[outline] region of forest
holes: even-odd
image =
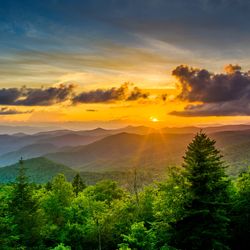
[[[111,180],[102,180],[93,185],[86,185],[78,173],[70,183],[63,174],[59,174],[46,184],[39,184],[30,182],[25,170],[25,163],[20,159],[19,166],[19,172],[15,182],[0,185],[0,249],[6,250],[13,249],[19,249],[90,250],[195,250],[249,249],[250,243],[250,169],[241,173],[236,177],[231,177],[226,174],[227,165],[220,152],[216,147],[216,142],[208,137],[204,132],[198,132],[186,149],[182,166],[167,167],[166,178],[141,186],[137,183],[137,172],[135,171],[131,190],[126,188]]]

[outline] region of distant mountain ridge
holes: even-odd
[[[126,171],[136,166],[145,169],[153,169],[160,170],[165,168],[170,165],[180,165],[187,145],[192,139],[195,133],[199,132],[201,128],[195,127],[171,128],[156,129],[143,126],[128,126],[128,127],[117,129],[108,129],[98,128],[91,130],[74,131],[68,130],[57,130],[40,132],[32,135],[20,133],[12,135],[0,135],[0,166],[10,165],[18,161],[21,156],[28,159],[42,156],[51,160],[51,161],[75,168],[79,171],[98,172],[113,171]],[[217,141],[217,146],[223,153],[230,166],[228,170],[230,174],[236,175],[250,164],[250,125],[228,125],[203,128],[202,129]]]
[[[172,164],[179,163],[182,156],[185,150],[186,146],[193,136],[192,134],[179,135],[169,134],[150,134],[146,135],[130,134],[125,132],[106,137],[89,145],[75,147],[63,152],[53,153],[44,156],[54,161],[66,164],[82,171],[106,171],[128,169],[137,165],[143,167],[164,167],[165,161]],[[176,143],[180,138],[183,143]]]
[[[93,143],[83,146],[74,147],[62,152],[55,152],[44,156],[56,162],[63,163],[81,171],[92,171],[96,172],[103,171],[125,170],[136,166],[142,168],[148,168],[163,169],[170,165],[180,165],[187,146],[193,138],[194,134],[158,134],[153,134],[143,135],[124,133],[121,133],[106,137]],[[221,151],[229,165],[228,172],[231,174],[236,175],[250,164],[250,151],[250,130],[242,130],[238,131],[225,131],[210,133],[210,137],[217,141],[217,146]],[[236,148],[241,148],[241,145],[245,145],[244,151]]]
[[[1,156],[0,157],[0,163],[3,165],[10,165],[18,162],[21,157],[25,159],[31,159],[29,158],[39,157],[45,154],[46,154],[59,151],[59,148],[49,143],[42,143],[40,144],[33,144],[25,146],[18,150],[7,153]]]

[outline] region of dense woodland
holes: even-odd
[[[135,172],[131,190],[123,188],[113,181],[109,180],[103,180],[94,185],[86,186],[78,173],[72,182],[67,181],[64,175],[60,174],[55,177],[45,185],[30,183],[25,172],[25,165],[21,160],[19,166],[19,174],[15,182],[1,185],[0,194],[0,249],[42,249],[111,250],[115,249],[124,250],[135,249],[139,250],[174,249],[192,250],[199,249],[206,250],[219,249],[250,249],[250,171],[243,172],[236,178],[232,179],[225,174],[227,166],[220,153],[215,147],[215,142],[202,132],[197,134],[187,148],[181,167],[169,168],[167,176],[165,180],[146,185],[142,189],[137,183],[138,176]]]

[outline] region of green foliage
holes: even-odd
[[[67,222],[68,214],[68,210],[73,200],[73,189],[71,183],[67,182],[65,177],[62,173],[53,178],[51,185],[52,185],[51,191],[48,191],[47,195],[44,198],[41,203],[44,211],[44,216],[46,223],[42,231],[46,242],[46,244],[52,244],[62,242],[63,238],[63,231],[65,226]]]
[[[52,249],[53,250],[71,250],[71,247],[66,246],[65,247],[63,243],[60,243],[60,244]]]
[[[67,181],[64,174],[58,174],[50,181],[43,185],[29,183],[25,169],[26,162],[20,164],[18,177],[14,183],[0,186],[0,248],[4,250],[15,249],[33,249],[112,250],[177,250],[202,249],[206,250],[215,249],[249,249],[250,221],[250,171],[241,174],[234,182],[230,183],[225,173],[225,168],[219,152],[214,146],[215,142],[211,140],[203,133],[198,133],[188,147],[182,168],[176,167],[169,169],[166,180],[139,188],[137,194],[119,186],[117,182],[108,180],[98,182],[94,185],[85,187],[81,179],[82,175],[77,173],[72,183]]]
[[[237,194],[235,198],[234,205],[232,211],[232,221],[231,226],[233,229],[233,237],[232,242],[234,249],[237,249],[240,241],[241,249],[249,249],[250,243],[250,237],[249,239],[250,233],[250,169],[246,172],[242,173],[239,177],[236,182]]]
[[[74,178],[72,182],[73,190],[76,196],[78,195],[78,193],[82,191],[86,186],[83,182],[82,178],[81,178],[79,173],[77,173]]]
[[[119,250],[132,250],[127,243],[122,243],[120,244],[119,245]]]
[[[14,182],[12,193],[11,191],[9,202],[8,204],[10,220],[13,224],[11,235],[16,239],[15,245],[20,246],[33,246],[39,239],[39,216],[37,212],[38,206],[37,201],[34,199],[33,194],[32,186],[28,183],[28,179],[25,174],[25,170],[24,166],[22,158],[19,163],[19,173],[15,183]]]
[[[69,179],[73,179],[76,173],[74,170],[62,164],[57,163],[47,159],[48,158],[41,157],[25,160],[23,161],[25,166],[26,171],[26,174],[31,182],[40,183],[45,183],[51,180],[52,177],[60,173],[62,173]],[[5,167],[0,168],[0,183],[7,183],[14,182],[16,178],[18,175],[19,164],[18,163],[13,165]]]
[[[151,230],[146,230],[148,229],[144,226],[144,222],[138,222],[131,225],[130,233],[128,235],[124,235],[123,238],[124,238],[124,242],[128,244],[128,246],[132,248],[132,249],[143,250],[151,250],[155,249],[155,244],[156,238],[154,232]],[[123,246],[125,245],[120,245],[120,247]]]
[[[91,196],[92,197],[96,200],[100,201],[104,201],[108,204],[110,204],[113,200],[117,199],[121,199],[124,194],[123,190],[119,187],[118,188],[117,182],[116,182],[109,180],[104,180],[99,182],[94,186],[90,186],[84,190],[84,192],[87,196]]]
[[[9,210],[10,210],[9,205],[10,201],[10,197],[13,191],[13,187],[9,185],[1,185],[0,188],[0,237],[0,246],[7,249],[9,245],[13,242],[17,240],[19,238],[16,236],[12,235],[13,229],[14,231],[14,226],[12,222],[13,221]]]
[[[176,248],[195,249],[228,249],[226,241],[228,234],[228,229],[229,219],[227,215],[228,191],[228,181],[226,177],[224,163],[222,162],[220,152],[214,147],[215,141],[211,140],[203,133],[198,133],[193,140],[188,146],[184,160],[183,168],[185,168],[184,175],[187,183],[185,188],[188,193],[187,199],[184,203],[184,209],[180,219],[173,223],[174,233],[173,231],[172,243]]]
[[[215,141],[208,138],[206,134],[202,133],[198,133],[195,137],[192,142],[188,146],[184,159],[184,163],[183,165],[186,170],[186,177],[190,185],[190,189],[195,199],[202,199],[203,201],[208,200],[206,201],[212,200],[214,201],[218,199],[220,200],[222,196],[226,194],[226,188],[228,184],[225,173],[225,167],[224,163],[221,159],[222,157],[219,151],[215,147]]]

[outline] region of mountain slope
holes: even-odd
[[[17,163],[21,157],[24,159],[28,159],[38,157],[48,153],[59,151],[58,147],[57,147],[52,144],[46,143],[42,143],[44,144],[32,144],[21,148],[21,149],[11,152],[5,154],[1,156],[0,157],[0,166],[5,166]]]
[[[64,151],[45,155],[51,160],[65,164],[82,171],[102,172],[105,171],[119,171],[132,168],[136,166],[142,168],[159,170],[171,165],[180,165],[182,162],[182,157],[185,153],[186,148],[193,138],[194,134],[158,134],[140,135],[124,133],[108,136],[101,140],[85,146],[74,147]],[[250,130],[240,131],[226,131],[211,133],[209,136],[217,141],[216,145],[221,151],[230,166],[227,171],[231,174],[236,175],[246,168],[250,161],[250,134]]]
[[[86,145],[101,139],[107,135],[92,136],[84,135],[82,135],[73,133],[69,133],[69,134],[62,135],[50,137],[48,138],[43,138],[37,141],[40,143],[50,143],[54,145],[59,147],[72,146]]]
[[[185,148],[189,141],[192,139],[193,135],[189,134],[183,135],[161,134],[150,134],[145,136],[125,133],[121,133],[119,134],[110,136],[88,145],[84,146],[76,147],[67,151],[57,153],[47,154],[46,157],[54,161],[58,162],[86,171],[102,171],[119,170],[136,166],[156,168],[163,167],[170,164],[180,163],[182,155],[184,154]]]
[[[66,177],[70,180],[75,176],[76,172],[72,169],[62,164],[56,163],[43,157],[38,157],[40,158],[35,158],[27,160],[24,160],[24,166],[26,170],[26,174],[31,182],[40,183],[45,183],[49,181],[54,176],[59,173],[64,173]],[[4,183],[11,182],[15,181],[15,179],[18,173],[18,169],[19,165],[17,162],[16,164],[9,166],[1,168],[0,169],[0,183]]]
[[[18,149],[13,152],[5,154],[1,158],[4,164],[16,162],[20,157],[29,158],[43,155],[51,160],[77,169],[80,171],[97,172],[114,171],[126,171],[136,166],[143,169],[154,169],[159,170],[171,165],[178,165],[182,163],[182,157],[187,146],[192,140],[194,133],[162,133],[164,130],[149,134],[151,132],[155,132],[158,130],[151,130],[146,127],[126,127],[126,128],[114,130],[107,130],[99,128],[87,131],[70,131],[66,130],[45,132],[30,136],[19,134],[13,136],[5,135],[0,135],[0,150],[3,149],[17,147]],[[209,133],[209,136],[217,141],[216,145],[221,150],[229,164],[228,173],[236,175],[250,164],[250,132],[249,125],[241,126],[225,126],[224,129],[233,129],[232,131],[217,131],[222,127],[206,128],[207,132],[216,131],[214,133]],[[49,141],[63,145],[67,145],[67,147],[55,149],[51,146],[39,147],[42,140],[42,145],[47,145]],[[89,144],[80,146],[76,143],[85,143],[85,138],[95,141]],[[131,130],[139,134],[124,133],[116,133],[124,130]],[[181,131],[193,131],[199,128],[187,127]],[[239,131],[235,131],[234,129],[239,129]],[[97,138],[103,138],[98,141]],[[38,140],[40,143],[36,145]],[[34,145],[26,145],[34,143]]]
[[[31,135],[23,134],[8,135],[6,134],[0,135],[0,155],[4,155],[11,152],[20,150],[22,148],[28,146],[32,144],[43,144],[47,143],[52,144],[57,147],[72,146],[85,145],[91,143],[100,139],[110,134],[106,134],[102,131],[101,133],[95,131],[91,131],[89,136],[87,131],[81,131],[59,130],[55,131],[51,131],[43,132]]]

